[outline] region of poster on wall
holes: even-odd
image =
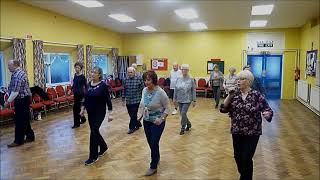
[[[211,59],[211,61],[207,61],[207,74],[211,74],[213,72],[213,68],[215,64],[218,65],[220,71],[224,74],[224,61],[223,61],[220,59]]]
[[[154,70],[159,70],[166,71],[167,69],[168,63],[168,59],[166,58],[152,58],[151,61],[151,69]]]
[[[306,58],[306,75],[313,76],[317,75],[316,74],[317,56],[317,50],[313,50],[311,51],[307,51]]]

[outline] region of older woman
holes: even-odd
[[[213,72],[211,73],[209,81],[210,81],[213,92],[213,96],[215,101],[215,108],[218,108],[221,94],[221,89],[223,82],[223,75],[219,68],[217,64],[214,64],[213,68]]]
[[[141,102],[140,106],[143,112],[143,122],[145,134],[151,151],[151,159],[150,168],[146,171],[145,175],[148,176],[152,175],[156,173],[158,164],[160,159],[159,144],[160,138],[164,129],[167,116],[170,112],[170,106],[169,99],[164,90],[157,85],[157,74],[153,71],[148,71],[143,75],[143,79],[146,87],[143,89]]]
[[[195,106],[196,100],[196,95],[194,79],[189,76],[189,65],[187,64],[182,64],[181,67],[182,74],[183,76],[177,79],[176,85],[175,86],[174,97],[173,99],[174,103],[178,103],[181,117],[181,128],[180,135],[184,134],[185,130],[188,131],[191,127],[191,123],[188,118],[187,116],[187,112],[191,103],[193,103],[193,106]]]
[[[258,91],[254,90],[250,88],[254,79],[253,75],[249,70],[245,70],[238,73],[238,82],[239,90],[229,90],[229,94],[221,107],[220,111],[225,113],[229,111],[229,115],[231,118],[231,132],[233,141],[234,155],[235,160],[240,174],[240,179],[252,179],[253,173],[253,163],[252,159],[254,155],[259,138],[262,133],[262,119],[261,114],[269,123],[272,120],[273,112],[263,95]]]
[[[223,87],[224,87],[226,94],[227,95],[229,91],[229,89],[233,89],[237,87],[237,75],[235,74],[236,70],[232,65],[229,69],[229,74],[224,77]]]
[[[89,159],[85,161],[85,165],[91,165],[97,161],[99,156],[103,156],[108,148],[106,143],[100,133],[99,129],[105,117],[106,113],[106,105],[107,103],[109,113],[108,114],[108,122],[112,121],[111,113],[112,109],[112,105],[110,96],[108,88],[106,84],[102,80],[103,76],[103,72],[101,68],[95,67],[92,72],[92,80],[88,86],[88,90],[85,95],[84,104],[81,108],[80,115],[84,116],[84,109],[88,110],[87,111],[90,128],[90,148]]]

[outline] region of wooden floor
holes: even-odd
[[[113,100],[116,118],[112,123],[104,122],[100,130],[109,145],[108,153],[92,166],[84,166],[84,161],[88,156],[89,127],[87,123],[77,130],[70,129],[73,124],[71,108],[60,112],[51,112],[49,116],[41,121],[33,122],[32,126],[36,134],[36,141],[16,148],[8,149],[6,145],[12,142],[14,135],[13,127],[1,129],[1,179],[140,179],[144,179],[143,174],[149,166],[150,154],[144,133],[143,128],[131,135],[126,134],[128,126],[128,117],[125,107],[121,106],[119,100]],[[180,125],[179,115],[169,116],[161,141],[161,159],[158,174],[147,179],[239,179],[233,155],[231,136],[229,132],[230,120],[226,114],[222,114],[213,108],[212,100],[199,98],[197,108],[190,108],[189,117],[193,126],[191,131],[182,136],[179,135]],[[319,180],[319,117],[295,100],[290,101],[275,101],[269,102],[275,113],[272,123],[263,122],[263,134],[259,142],[254,159],[254,179],[288,179],[308,179]]]

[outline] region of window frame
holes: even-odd
[[[107,66],[107,68],[106,66],[107,72],[104,72],[104,74],[102,74],[107,76],[111,73],[108,72],[110,72],[109,65],[110,67],[109,62],[109,58],[108,54],[98,53],[100,54],[93,54],[92,57],[94,60],[94,56],[105,56],[106,58],[106,62],[105,62]],[[93,64],[95,65],[94,62]]]
[[[2,84],[0,84],[0,87],[6,87],[6,70],[5,63],[5,59],[3,51],[0,51],[1,57],[2,57],[0,63],[1,67],[0,71],[1,69],[1,80]]]
[[[50,56],[51,54],[64,55],[68,55],[69,57],[69,64],[68,62],[69,68],[69,81],[57,83],[51,83],[52,78],[51,75],[51,68],[49,64],[48,66],[48,73],[50,78],[46,79],[46,81],[49,80],[49,82],[46,82],[46,86],[51,87],[57,86],[60,85],[66,85],[70,84],[72,77],[72,71],[71,67],[72,61],[72,57],[70,53],[61,53],[49,52],[45,52],[44,55],[45,57],[45,54],[50,61]],[[45,62],[46,62],[44,58],[44,66],[45,66],[44,71],[45,71],[47,64]]]

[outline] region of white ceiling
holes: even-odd
[[[262,0],[258,1],[246,0],[186,0],[182,1],[172,0],[133,0],[129,1],[119,0],[99,0],[105,6],[96,8],[87,8],[74,3],[70,0],[22,0],[23,2],[34,6],[53,11],[66,16],[70,17],[121,33],[139,33],[144,32],[136,28],[137,26],[150,25],[156,28],[160,32],[191,31],[189,27],[189,22],[203,22],[207,25],[209,30],[249,29],[250,20],[257,20],[264,19],[268,20],[266,28],[279,28],[300,27],[312,18],[319,17],[319,0],[276,0],[270,1]],[[272,2],[275,5],[271,16],[251,16],[251,5],[271,4]],[[174,12],[175,9],[182,8],[191,8],[197,11],[199,18],[195,20],[185,20],[178,17]],[[124,13],[136,19],[136,22],[126,23],[122,23],[108,17],[111,13]]]

